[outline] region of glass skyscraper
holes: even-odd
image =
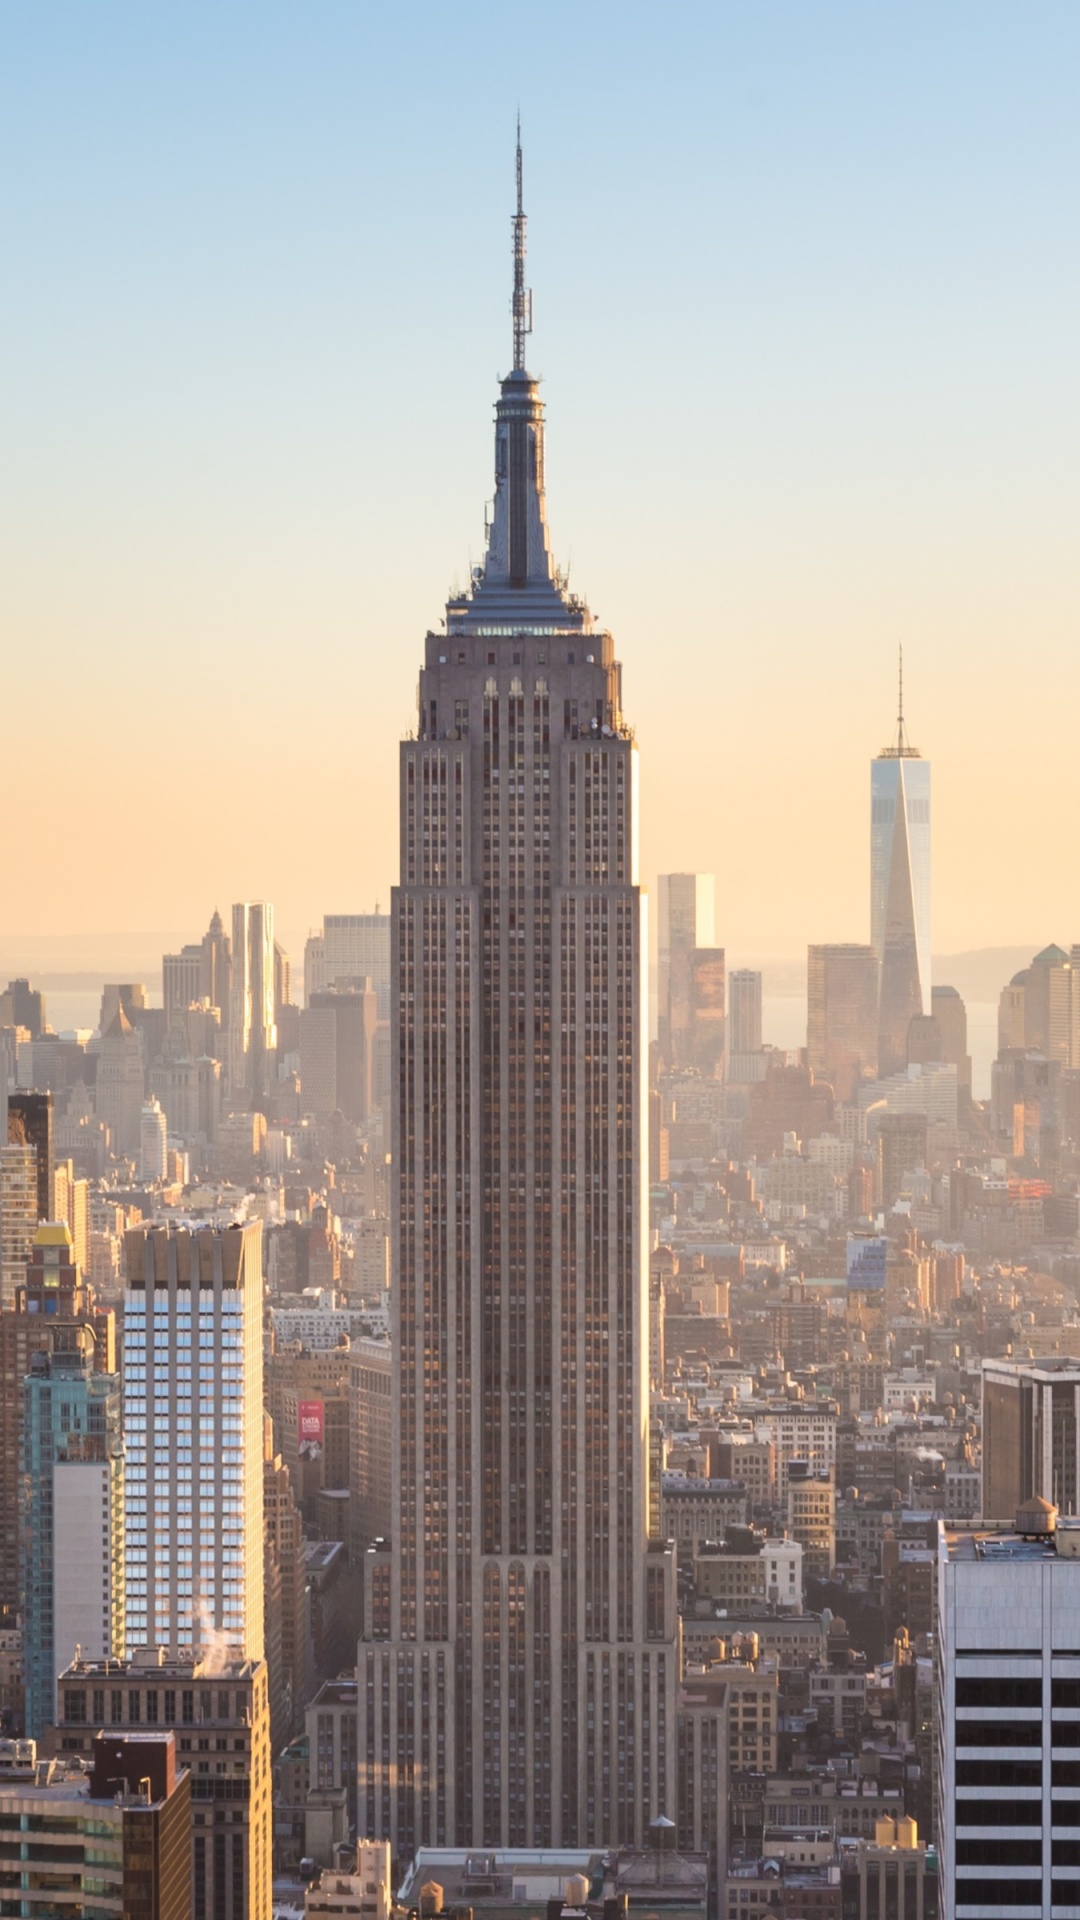
[[[871,762],[871,942],[880,966],[878,1070],[882,1076],[905,1068],[908,1030],[911,1018],[931,1011],[930,886],[931,798],[930,765],[907,740],[903,723],[902,683],[896,742]]]

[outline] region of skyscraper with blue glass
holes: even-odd
[[[21,1553],[21,1582],[26,1698],[26,1731],[37,1739],[55,1719],[56,1677],[80,1651],[88,1658],[109,1658],[121,1652],[123,1629],[123,1476],[119,1376],[94,1371],[94,1337],[87,1328],[67,1347],[33,1353],[23,1396]]]
[[[896,742],[871,762],[871,941],[880,965],[878,1069],[881,1076],[903,1069],[907,1062],[908,1027],[912,1018],[931,1010],[930,894],[931,766],[907,740],[904,726],[902,668]]]
[[[136,1228],[127,1234],[123,1356],[125,1448],[126,1651],[162,1645],[178,1656],[213,1648],[253,1661],[263,1655],[262,1277],[260,1228],[257,1224],[217,1229]]]

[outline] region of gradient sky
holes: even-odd
[[[557,555],[616,637],[642,757],[644,871],[700,867],[718,874],[718,936],[739,956],[798,954],[809,940],[868,938],[868,759],[892,735],[896,642],[905,642],[910,733],[934,762],[935,952],[1034,938],[1080,939],[1080,809],[1075,802],[1078,670],[1080,7],[1068,4],[768,4],[471,6],[5,0],[0,19],[0,816],[0,935],[203,925],[213,904],[267,896],[287,928],[387,899],[397,860],[397,740],[412,721],[422,636],[481,549],[496,378],[508,366],[513,114],[522,108],[536,328],[529,359],[548,400],[548,499]]]

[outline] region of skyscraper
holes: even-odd
[[[939,1520],[934,1645],[938,1709],[936,1791],[941,1915],[954,1920],[985,1920],[992,1915],[1072,1915],[1080,1911],[1080,1856],[1076,1836],[1077,1738],[1080,1685],[1080,1563],[1076,1523],[1055,1526],[1056,1514],[1047,1501],[1036,1497],[1017,1508],[1014,1532],[950,1534]]]
[[[242,903],[233,906],[230,1003],[227,1041],[230,1097],[259,1110],[263,1107],[273,1070],[277,1039],[275,1017],[275,972],[273,908],[269,903]]]
[[[729,1038],[732,1049],[741,1053],[760,1051],[762,1043],[762,974],[758,971],[738,968],[729,975]]]
[[[25,1280],[26,1266],[38,1221],[38,1163],[34,1146],[22,1144],[0,1145],[0,1308],[9,1309],[14,1306],[18,1289]]]
[[[879,1073],[883,1076],[903,1069],[907,1063],[907,1032],[911,1017],[930,1011],[930,766],[909,743],[904,732],[902,658],[896,743],[871,762],[871,941],[881,969],[878,1052]]]
[[[1080,1359],[1059,1355],[1049,1355],[1029,1361],[990,1358],[983,1361],[982,1518],[989,1523],[1009,1521],[1019,1503],[1035,1495],[1051,1501],[1065,1516],[1080,1515]]]
[[[14,1307],[0,1313],[0,1609],[13,1614],[20,1605],[20,1460],[24,1389],[34,1353],[67,1348],[92,1348],[97,1371],[109,1374],[116,1372],[115,1320],[112,1311],[95,1310],[92,1290],[84,1286],[69,1234],[58,1222],[37,1228],[25,1265],[25,1284],[20,1283]]]
[[[94,1371],[94,1338],[87,1332],[80,1345],[33,1353],[25,1386],[22,1458],[21,1600],[24,1628],[27,1733],[38,1740],[55,1718],[57,1676],[80,1651],[88,1658],[105,1658],[122,1653],[124,1623],[123,1474],[119,1375]],[[66,1229],[54,1226],[42,1231],[66,1237]]]
[[[811,945],[808,949],[808,1057],[815,1075],[830,1082],[838,1099],[848,1102],[861,1078],[874,1073],[877,1059],[878,999],[878,960],[873,948],[855,944]]]
[[[624,719],[613,643],[552,564],[545,513],[542,402],[523,361],[530,311],[525,285],[519,149],[514,292],[514,363],[496,403],[496,493],[485,561],[426,642],[416,737],[401,745],[401,878],[393,899],[394,1011],[393,1547],[368,1552],[367,1638],[359,1647],[359,1830],[390,1839],[403,1858],[419,1844],[547,1846],[640,1843],[650,1820],[674,1813],[677,1656],[674,1556],[647,1535],[647,1304],[644,1280],[645,940],[637,875],[635,746]]]
[[[712,874],[679,873],[658,875],[658,1037],[661,1056],[669,1067],[686,1066],[692,1020],[691,956],[696,948],[713,949],[715,940],[715,880]]]
[[[261,1660],[263,1649],[262,1287],[260,1226],[215,1229],[134,1228],[125,1236],[124,1399],[127,1653],[152,1644],[188,1655],[212,1644],[243,1660]]]
[[[37,1202],[39,1219],[52,1219],[55,1213],[53,1189],[54,1169],[54,1129],[53,1096],[51,1091],[32,1091],[20,1088],[10,1090],[7,1099],[7,1139],[9,1143],[28,1145],[34,1148],[37,1166]]]
[[[132,1024],[121,1002],[117,1005],[109,1025],[103,1030],[98,1057],[94,1099],[97,1116],[109,1126],[111,1149],[114,1155],[137,1157],[141,1143],[141,1118],[144,1095],[144,1062],[142,1041],[139,1032]]]

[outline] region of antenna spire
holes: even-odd
[[[532,332],[532,295],[525,285],[526,217],[523,208],[523,177],[520,112],[517,119],[516,167],[516,211],[513,222],[514,277],[512,305],[514,357],[513,361],[514,371],[525,371],[525,337]]]
[[[902,642],[899,642],[899,683],[897,748],[898,755],[903,755],[906,750],[906,744],[904,732],[903,695],[903,651]]]

